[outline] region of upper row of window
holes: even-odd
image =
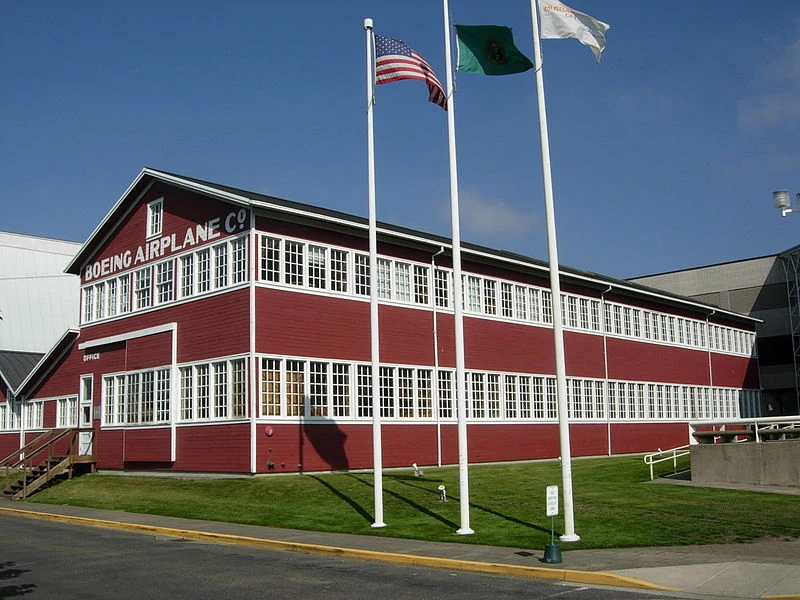
[[[569,328],[713,350],[748,355],[754,353],[755,333],[662,313],[570,294],[562,294],[562,324]],[[277,237],[262,235],[260,239],[260,281],[361,296],[370,295],[370,277],[369,256],[355,251]],[[471,274],[464,274],[462,305],[465,313],[552,325],[553,312],[551,291],[542,288]],[[452,271],[430,265],[380,257],[377,261],[377,295],[379,299],[446,309],[452,308]]]
[[[242,236],[143,267],[126,274],[83,287],[83,324],[222,289],[248,281],[247,236]],[[562,294],[562,325],[574,329],[745,355],[753,355],[755,335],[751,332],[573,294]],[[369,255],[351,250],[309,243],[305,241],[261,235],[258,278],[262,282],[357,296],[369,296],[371,283]],[[464,313],[552,325],[553,314],[552,295],[548,289],[472,274],[463,274],[462,302]],[[452,310],[452,271],[426,264],[380,257],[377,261],[377,295],[382,300]]]

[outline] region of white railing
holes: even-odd
[[[677,459],[690,454],[690,445],[686,445],[668,450],[658,450],[657,452],[648,454],[644,456],[644,460],[645,464],[649,465],[650,471],[650,480],[654,480],[654,469],[652,465],[670,460],[673,460],[673,467],[676,473],[677,471]]]
[[[758,443],[767,440],[773,440],[793,438],[800,438],[800,415],[779,417],[758,417],[735,419],[724,419],[693,421],[689,423],[689,445],[704,443],[754,441]]]

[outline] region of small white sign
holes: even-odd
[[[547,486],[546,491],[546,516],[553,516],[558,515],[559,508],[558,486]]]

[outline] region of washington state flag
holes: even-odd
[[[456,25],[458,44],[458,59],[457,70],[485,75],[505,75],[523,72],[533,68],[532,62],[515,46],[511,29],[505,26],[489,25]]]

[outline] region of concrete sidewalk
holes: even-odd
[[[425,566],[486,572],[586,584],[668,591],[700,597],[727,598],[775,598],[800,600],[800,541],[780,541],[743,544],[600,550],[568,550],[568,544],[562,546],[563,562],[555,565],[542,564],[543,549],[522,549],[457,543],[429,542],[363,535],[323,533],[158,516],[78,507],[0,500],[0,513],[30,518],[38,518],[219,543],[239,544],[259,547]]]

